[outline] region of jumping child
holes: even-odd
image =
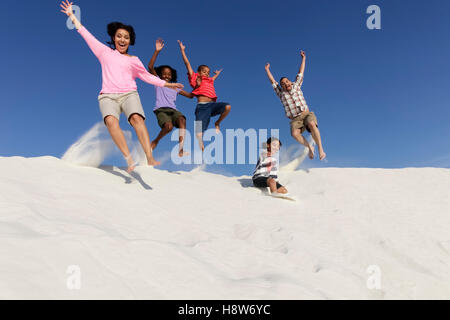
[[[320,160],[323,160],[327,156],[323,149],[317,119],[313,112],[310,112],[302,92],[301,87],[303,82],[305,66],[306,56],[304,51],[301,51],[302,61],[300,69],[295,82],[291,82],[288,78],[284,77],[280,79],[281,86],[275,81],[273,76],[270,71],[270,63],[266,64],[265,69],[268,77],[276,93],[280,99],[284,107],[286,115],[291,120],[290,124],[291,130],[291,135],[301,144],[305,146],[309,149],[309,158],[314,159],[314,147],[309,144],[302,134],[307,129],[311,134],[318,147]]]
[[[157,137],[152,141],[151,146],[153,150],[155,149],[161,139],[171,131],[174,126],[179,129],[179,156],[182,157],[190,154],[187,152],[183,151],[184,140],[186,125],[186,118],[177,108],[175,103],[178,95],[179,94],[191,99],[195,96],[191,93],[181,90],[176,90],[164,87],[155,87],[156,95],[156,102],[153,110],[157,118],[158,124],[161,128],[161,130]],[[152,74],[169,83],[177,83],[177,71],[168,65],[164,65],[154,68],[155,63],[158,55],[164,47],[164,41],[161,39],[157,39],[155,46],[155,51],[148,65],[149,72]]]
[[[230,104],[223,102],[217,102],[217,97],[215,92],[214,83],[222,70],[216,70],[214,76],[210,78],[210,68],[205,65],[200,65],[197,70],[197,72],[194,72],[186,55],[185,51],[185,47],[182,42],[178,40],[183,59],[187,69],[190,85],[195,89],[191,92],[198,98],[198,103],[195,111],[196,123],[201,123],[201,126],[196,125],[196,134],[200,147],[204,152],[203,133],[208,127],[212,116],[220,115],[219,119],[215,122],[216,133],[220,133],[220,124],[229,113],[231,109]]]
[[[267,150],[262,153],[258,161],[255,169],[252,178],[254,186],[260,188],[265,188],[269,187],[272,195],[281,194],[286,194],[288,193],[287,189],[278,182],[277,169],[278,171],[278,161],[276,155],[282,145],[279,139],[272,137],[266,141]]]

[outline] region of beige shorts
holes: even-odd
[[[291,120],[290,124],[291,128],[291,130],[296,129],[300,129],[302,134],[306,129],[309,133],[311,131],[307,125],[310,121],[315,122],[318,128],[318,122],[316,117],[314,113],[305,111],[298,116]]]
[[[136,114],[140,114],[145,120],[145,115],[140,99],[139,95],[137,91],[132,91],[125,93],[114,93],[100,94],[98,97],[100,111],[103,117],[103,121],[109,115],[113,116],[119,120],[120,116],[122,112],[126,115],[128,122],[131,115]]]

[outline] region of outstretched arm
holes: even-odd
[[[174,89],[182,89],[183,85],[179,83],[169,83],[149,73],[144,66],[137,56],[133,61],[132,67],[133,71],[134,78],[138,78],[150,84],[160,87],[166,87]]]
[[[276,82],[270,70],[270,64],[268,63],[266,63],[265,68],[267,75],[269,79],[272,84],[276,83]]]
[[[73,2],[64,1],[60,5],[62,9],[61,12],[65,13],[66,15],[70,17],[76,28],[80,34],[84,39],[95,56],[99,59],[104,51],[110,49],[106,45],[97,40],[79,21],[73,13],[72,6]]]
[[[189,61],[187,57],[185,52],[185,48],[186,48],[180,40],[178,40],[178,41],[182,55],[184,63],[185,63],[189,76],[190,77],[192,77],[193,73],[194,73]]]
[[[61,12],[65,13],[71,20],[75,26],[77,30],[82,26],[80,22],[73,13],[72,6],[73,4],[74,3],[67,0],[66,1],[62,1],[62,2],[60,5],[62,9]]]
[[[223,70],[224,69],[219,69],[221,70],[216,70],[214,73],[216,74],[211,78],[215,81],[220,74]]]
[[[163,48],[164,46],[164,41],[161,39],[157,39],[155,45],[155,50],[151,59],[148,65],[148,69],[150,73],[156,76],[157,76],[156,70],[154,68],[155,63],[158,55]]]
[[[306,59],[306,55],[304,51],[302,49],[300,53],[302,57],[302,61],[299,71],[299,73],[304,74],[305,66]]]
[[[275,80],[271,72],[270,71],[270,64],[268,63],[266,63],[265,68],[267,75],[271,83],[273,88],[274,88],[275,92],[279,97],[281,93],[281,89],[279,85]]]
[[[194,98],[195,96],[195,95],[191,93],[193,92],[188,92],[183,90],[181,90],[180,89],[179,94],[190,99]]]

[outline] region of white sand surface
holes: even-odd
[[[83,167],[52,157],[29,158],[3,157],[0,161],[0,299],[227,299],[450,299],[450,170],[436,168],[376,169],[354,168],[326,168],[281,172],[280,180],[299,201],[295,202],[269,197],[252,187],[250,177],[227,177],[198,170],[187,172],[170,172],[148,167],[138,167],[132,176],[117,167]],[[80,267],[80,290],[68,289],[68,266]],[[368,289],[369,265],[379,269],[380,289]]]

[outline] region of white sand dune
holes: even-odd
[[[140,166],[132,176],[115,167],[92,168],[79,166],[51,157],[29,158],[13,157],[0,159],[0,298],[82,299],[103,298],[132,299],[391,299],[450,299],[450,170],[433,168],[391,170],[355,168],[327,168],[282,172],[280,179],[300,201],[292,202],[265,196],[258,190],[250,187],[250,177],[226,177],[197,170],[190,172],[169,172]],[[72,291],[67,288],[67,267],[75,264],[81,269],[81,289]],[[368,266],[379,266],[381,273],[381,289],[367,288]]]

